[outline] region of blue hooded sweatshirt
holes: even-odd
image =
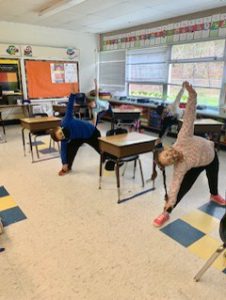
[[[74,113],[73,109],[75,98],[76,100],[76,96],[75,94],[71,94],[69,98],[65,115],[61,122],[61,127],[66,128],[69,134],[69,137],[67,137],[63,140],[61,142],[61,156],[62,164],[67,164],[67,148],[68,144],[71,140],[80,139],[89,139],[93,134],[95,129],[94,125],[86,121],[74,118]]]

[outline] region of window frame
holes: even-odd
[[[161,51],[164,47],[166,49],[165,54],[166,52],[166,58],[167,56],[166,62],[154,62],[150,63],[149,61],[149,64],[161,64],[166,63],[166,80],[164,81],[151,81],[153,80],[148,81],[144,81],[128,80],[128,71],[127,66],[129,65],[127,62],[127,58],[131,50],[127,50],[126,53],[126,65],[125,63],[126,70],[125,75],[126,73],[126,80],[125,78],[126,84],[127,96],[130,97],[135,97],[130,95],[129,94],[129,86],[130,84],[151,85],[162,86],[162,98],[148,97],[142,96],[142,98],[146,98],[152,100],[165,101],[167,97],[167,86],[168,78],[169,66],[168,62],[170,54],[170,49],[169,45],[160,45],[158,46],[160,47],[156,46],[149,48],[147,48],[137,49],[137,51],[145,50],[147,51],[150,49],[157,50],[159,47]],[[137,63],[138,65],[142,65],[142,63]],[[136,49],[134,49],[131,51],[136,51]]]
[[[223,72],[220,87],[211,87],[199,85],[194,85],[194,89],[195,88],[216,89],[220,91],[219,93],[218,106],[210,106],[206,105],[207,108],[219,108],[224,105],[225,92],[223,88],[224,84],[226,89],[226,75],[225,77],[226,69],[226,58],[225,60],[226,54],[226,39],[222,38],[216,38],[218,39],[213,39],[209,41],[219,40],[223,40],[224,42],[223,56],[220,57],[214,56],[205,57],[184,59],[171,59],[173,46],[181,45],[186,44],[193,44],[205,42],[209,42],[207,41],[199,41],[201,40],[172,44],[170,45],[171,49],[171,53],[170,58],[168,63],[169,65],[168,81],[167,88],[167,95],[168,93],[168,86],[172,85],[173,86],[177,86],[179,87],[181,85],[174,84],[170,82],[169,83],[170,75],[170,65],[175,63],[176,64],[196,63],[215,62],[223,62]]]
[[[137,98],[137,96],[133,96],[129,95],[129,84],[148,85],[158,85],[162,86],[163,93],[162,98],[158,98],[145,96],[140,97],[150,99],[150,103],[152,100],[161,101],[167,101],[168,95],[168,87],[171,85],[180,87],[182,85],[178,84],[178,85],[170,82],[170,68],[171,64],[176,63],[176,64],[195,63],[218,62],[223,62],[223,72],[220,87],[210,87],[202,85],[194,85],[195,88],[216,89],[220,91],[219,93],[218,106],[211,106],[211,108],[220,108],[226,105],[226,44],[226,38],[222,38],[218,38],[204,41],[198,40],[186,41],[164,45],[156,45],[150,48],[128,49],[123,49],[107,51],[102,52],[112,52],[125,50],[125,62],[124,69],[125,67],[124,75],[125,73],[124,89],[124,93],[128,97]],[[136,80],[129,80],[128,73],[128,63],[127,63],[130,50],[131,51],[142,51],[143,49],[145,55],[145,50],[152,49],[158,50],[158,47],[161,51],[162,47],[166,48],[166,61],[167,67],[166,80],[160,81],[146,80],[142,81]],[[194,44],[211,41],[215,41],[216,40],[220,40],[224,41],[223,56],[219,57],[216,56],[181,59],[172,59],[172,50],[174,46],[186,44]],[[153,61],[153,64],[161,63]],[[100,60],[99,62],[99,68],[100,66]],[[143,63],[137,63],[140,65]],[[189,81],[189,77],[187,80]]]
[[[120,50],[103,51],[101,51],[106,53],[99,53],[98,58],[98,69],[97,71],[98,85],[101,90],[102,87],[104,91],[106,87],[109,87],[113,89],[125,90],[126,83],[125,78],[126,80],[126,76],[125,72],[126,72],[125,64],[126,62],[126,51],[123,49],[118,49]],[[101,65],[107,65],[107,63],[110,67],[113,63],[119,63],[119,65],[118,69],[121,70],[121,68],[120,64],[122,64],[122,68],[124,65],[124,74],[125,74],[123,82],[122,83],[122,84],[105,83],[101,81]],[[101,60],[101,54],[103,55],[108,54],[106,55],[111,55],[112,53],[112,60]],[[121,54],[124,54],[124,59],[119,59],[113,56],[117,56],[121,51]],[[114,78],[112,81],[113,81],[116,79]]]

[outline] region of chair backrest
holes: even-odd
[[[106,136],[110,136],[119,134],[123,134],[128,133],[128,130],[124,128],[115,128],[117,129],[112,129],[106,132]]]
[[[75,97],[75,103],[81,105],[86,105],[87,104],[86,101],[86,95],[83,93],[79,93],[75,94],[76,99]]]

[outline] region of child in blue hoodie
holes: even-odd
[[[73,108],[74,102],[76,98],[76,94],[72,92],[69,98],[65,115],[61,122],[61,126],[56,128],[51,131],[51,136],[54,141],[61,141],[61,153],[62,169],[57,173],[61,176],[67,174],[71,170],[73,162],[79,148],[83,143],[87,143],[99,153],[100,153],[99,147],[99,143],[98,139],[101,135],[99,130],[92,124],[86,121],[74,118],[73,112]]]

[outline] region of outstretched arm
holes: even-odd
[[[182,84],[182,87],[176,97],[174,103],[175,105],[179,105],[182,95],[183,97],[184,90],[189,83],[186,81],[185,80]]]
[[[181,130],[179,131],[178,138],[183,138],[188,136],[192,136],[194,132],[194,123],[196,116],[196,111],[197,95],[196,91],[193,89],[192,85],[191,85],[187,83],[185,86],[185,87],[187,90],[189,95],[185,111],[183,120],[183,124]]]
[[[71,93],[69,97],[68,104],[67,102],[67,107],[65,115],[65,119],[69,119],[73,118],[74,114],[73,108],[75,99],[76,97],[76,92],[74,84],[72,84],[71,87]]]
[[[183,95],[185,87],[188,83],[189,82],[185,81],[182,83],[182,87],[178,93],[173,103],[170,104],[167,108],[168,111],[172,111],[172,113],[176,114],[177,107],[179,106],[181,98]]]
[[[59,176],[62,176],[69,172],[68,166],[67,155],[67,149],[68,145],[66,141],[61,141],[61,154],[62,168],[58,173]]]

